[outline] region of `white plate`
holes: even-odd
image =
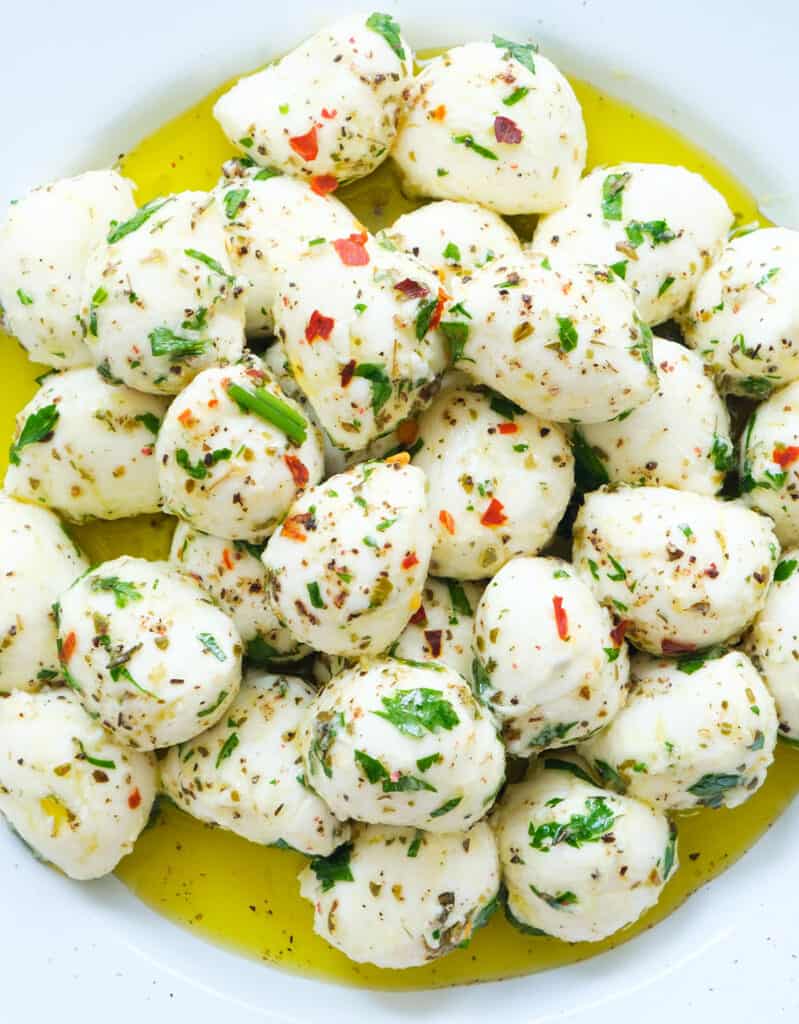
[[[371,1024],[400,1022],[482,1024],[498,1011],[511,1022],[594,1022],[607,1015],[617,1024],[666,1024],[704,1019],[737,1022],[795,1020],[799,1009],[796,860],[799,843],[799,807],[792,807],[749,855],[655,929],[612,953],[556,971],[503,983],[425,993],[385,994],[338,988],[281,973],[209,946],[146,909],[114,878],[91,884],[73,884],[35,862],[7,832],[0,828],[0,1021],[16,1024],[126,1024],[137,1021],[342,1024],[368,1017]],[[777,221],[799,228],[799,133],[797,126],[799,12],[796,0],[674,0],[645,3],[628,0],[376,0],[376,7],[394,14],[415,46],[444,45],[497,32],[510,37],[533,37],[561,66],[675,124],[719,157],[755,191],[764,210]],[[285,50],[326,20],[349,11],[319,2],[140,0],[131,8],[98,0],[6,0],[2,7],[3,37],[0,88],[4,149],[0,172],[0,202],[35,183],[105,163],[223,80]]]

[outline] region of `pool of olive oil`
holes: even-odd
[[[296,876],[305,859],[297,853],[255,846],[224,831],[207,827],[168,804],[163,805],[131,855],[120,864],[116,874],[147,905],[201,937],[267,963],[348,984],[387,989],[414,989],[505,978],[579,961],[619,945],[663,919],[699,887],[724,870],[756,842],[799,791],[799,751],[781,746],[764,787],[743,806],[733,811],[700,811],[678,816],[681,867],[669,883],[658,906],[631,927],[603,943],[571,945],[519,933],[499,914],[462,950],[424,967],[400,972],[353,964],[312,933],[312,906],[299,898]],[[762,220],[753,197],[717,162],[670,127],[580,81],[573,81],[588,126],[589,166],[629,160],[680,164],[700,173],[725,195],[740,223]],[[208,189],[218,181],[220,164],[234,153],[213,119],[210,110],[224,86],[138,144],[122,160],[121,171],[137,184],[140,205],[156,195],[186,189]],[[165,516],[88,525],[72,531],[94,563],[126,552],[152,558],[167,557],[172,526]],[[374,174],[341,190],[339,195],[371,231],[387,225],[416,205],[402,196],[390,162]],[[32,365],[11,338],[0,343],[0,375],[5,382],[0,407],[0,435],[10,439],[15,412],[33,395],[41,368]],[[529,238],[530,218],[518,218],[516,227]]]

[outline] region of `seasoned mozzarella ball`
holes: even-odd
[[[610,272],[585,265],[552,262],[547,258],[529,251],[521,260],[499,264],[492,261],[460,289],[461,302],[450,311],[467,335],[461,364],[478,382],[491,387],[535,415],[556,421],[603,422],[636,407],[652,396],[658,386],[650,331],[638,318],[630,289]]]
[[[186,192],[153,200],[124,222],[112,227],[107,240],[93,251],[87,268],[82,311],[91,358],[104,378],[145,392],[177,394],[201,369],[237,360],[243,351],[245,306],[243,282],[234,277],[226,246],[224,215],[219,198],[203,192]]]
[[[53,508],[69,519],[78,522],[93,518],[114,519],[158,511],[161,501],[155,452],[156,439],[168,402],[164,399],[105,382],[92,368],[81,368],[48,377],[33,399],[19,413],[4,487],[11,495]]]
[[[415,82],[413,105],[403,119],[393,154],[409,193],[436,198],[470,200],[505,214],[539,213],[554,210],[568,202],[576,187],[586,161],[586,134],[580,106],[568,81],[550,61],[534,52],[534,47],[511,43],[494,36],[495,44],[478,42],[455,48],[429,62]]]
[[[480,392],[460,389],[443,391],[419,420],[419,438],[423,443],[412,462],[427,474],[430,527],[434,543],[430,570],[436,574],[464,579],[480,579],[491,575],[516,554],[535,554],[549,542],[568,504],[574,485],[573,458],[565,435],[559,427],[522,412],[509,401]]]
[[[300,894],[314,905],[314,931],[353,961],[372,963],[382,968],[401,969],[420,966],[467,944],[475,930],[487,922],[495,908],[500,879],[496,843],[488,825],[480,823],[466,833],[431,834],[389,825],[358,825],[353,832],[353,840],[328,859],[315,859],[300,873]]]
[[[397,120],[413,70],[413,53],[399,33],[399,27],[388,15],[374,14],[365,19],[362,15],[343,19],[317,33],[279,61],[239,81],[215,103],[214,115],[228,138],[259,165],[272,165],[293,174],[309,177],[320,191],[333,190],[339,182],[366,176],[385,159],[396,135]]]
[[[313,688],[299,678],[251,672],[245,677],[241,690],[222,721],[214,727],[170,750],[160,769],[164,791],[184,810],[198,819],[232,831],[253,843],[291,847],[309,855],[327,855],[349,838],[349,827],[336,819],[319,797],[304,782],[298,738],[299,727],[315,695]]]
[[[298,253],[276,276],[279,299],[274,308],[276,329],[284,344],[291,374],[307,397],[334,444],[349,451],[363,448],[373,439],[390,431],[425,398],[448,360],[440,323],[446,298],[436,275],[405,253],[385,249],[363,232],[326,241]]]
[[[74,693],[62,689],[35,694],[16,692],[0,702],[0,813],[36,854],[72,878],[82,880],[97,878],[112,872],[121,858],[132,851],[135,841],[147,822],[156,793],[157,771],[153,755],[127,749],[112,740],[101,726],[86,714]]]
[[[609,785],[662,809],[684,810],[700,806],[733,808],[746,801],[763,783],[772,760],[777,737],[777,716],[774,701],[748,657],[738,650],[719,657],[658,660],[642,654],[633,658],[631,690],[627,704],[607,728],[579,748],[601,778]]]
[[[418,664],[390,658],[363,661],[337,674],[316,698],[304,722],[301,742],[307,781],[338,817],[416,827],[439,833],[467,829],[488,812],[504,780],[505,756],[491,719],[481,709],[461,675],[441,663]]]
[[[422,594],[422,603],[391,650],[396,657],[419,662],[431,661],[445,664],[466,678],[471,678],[472,652],[472,633],[475,613],[482,591],[482,586],[474,583],[435,579],[431,577],[426,581]]]
[[[145,750],[181,743],[216,723],[225,713],[238,692],[241,676],[241,640],[232,620],[213,603],[190,577],[177,573],[166,563],[124,556],[98,566],[80,578],[60,598],[59,649],[66,681],[79,693],[83,707],[123,744]]]
[[[510,915],[521,925],[569,942],[598,942],[633,922],[656,903],[665,884],[678,865],[676,834],[665,815],[634,799],[614,794],[594,785],[582,768],[572,760],[544,759],[525,782],[508,787],[493,820]]]
[[[246,647],[246,656],[259,662],[293,660],[309,653],[309,649],[297,641],[286,628],[280,625],[266,598],[266,576],[259,547],[244,541],[225,540],[205,534],[184,523],[179,523],[173,537],[170,559],[176,570],[192,576],[232,619]]]
[[[653,344],[653,358],[658,370],[658,390],[650,399],[629,412],[607,423],[586,425],[576,429],[574,440],[578,458],[599,459],[603,472],[597,467],[605,482],[667,486],[709,495],[717,493],[723,485],[726,471],[732,468],[734,461],[728,412],[711,379],[705,375],[702,360],[681,344],[655,337]]]
[[[424,473],[397,458],[390,463],[365,463],[305,491],[292,506],[286,519],[270,539],[262,556],[268,577],[268,597],[278,618],[296,637],[320,652],[353,656],[380,653],[396,639],[420,604],[430,558],[431,540],[427,520]]]
[[[88,562],[64,531],[57,517],[47,510],[17,501],[0,493],[0,695],[16,689],[33,690],[44,684],[62,681],[57,651],[56,626],[52,608],[58,597],[88,566]]]
[[[682,319],[686,342],[698,351],[715,374],[722,391],[761,399],[775,388],[799,379],[799,232],[783,228],[768,228],[754,231],[730,242],[717,261],[702,277]]]
[[[569,564],[557,558],[513,558],[489,583],[477,608],[474,637],[478,666],[474,674],[480,693],[501,724],[504,742],[511,753],[527,758],[541,749],[567,746],[587,737],[613,719],[623,705],[630,667],[626,645],[613,627],[610,615],[596,600],[588,586],[579,579]]]
[[[666,488],[621,488],[613,492],[598,491],[588,494],[574,524],[573,564],[599,601],[619,616],[620,628],[635,645],[656,654],[685,653],[737,638],[762,608],[780,550],[770,521],[738,503]]]
[[[156,451],[160,486],[166,510],[208,533],[262,543],[285,515],[292,502],[306,485],[318,482],[324,474],[324,461],[321,437],[292,400],[288,399],[255,358],[233,367],[209,369],[198,375],[171,405],[160,431]]]
[[[532,245],[539,251],[571,260],[612,267],[634,290],[638,310],[644,322],[655,325],[667,320],[685,305],[704,271],[720,256],[734,217],[722,195],[699,175],[679,166],[638,163],[628,163],[596,169],[581,180],[567,207],[539,220]]]
[[[8,207],[5,220],[0,229],[0,312],[10,333],[16,336],[34,361],[62,369],[91,363],[79,317],[84,276],[90,252],[106,238],[110,221],[126,221],[135,211],[131,183],[112,170],[89,172],[35,189]]]

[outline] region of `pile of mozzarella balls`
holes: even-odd
[[[775,227],[732,237],[728,204],[702,177],[675,166],[630,163],[585,173],[586,136],[580,107],[566,78],[531,45],[498,38],[457,47],[414,70],[414,55],[391,17],[377,13],[336,22],[275,64],[240,81],[216,102],[215,117],[239,152],[214,190],[162,196],[136,209],[130,181],[104,169],[35,189],[10,207],[0,233],[0,297],[5,325],[34,359],[53,368],[17,419],[0,508],[0,812],[36,853],[75,879],[103,876],[132,850],[160,792],[192,816],[263,845],[290,847],[310,857],[298,880],[321,936],[354,960],[406,969],[461,947],[500,904],[521,930],[570,942],[603,940],[651,908],[679,864],[674,811],[738,806],[762,786],[779,735],[799,742],[799,461],[799,234]],[[91,567],[61,525],[161,512],[177,519],[168,562],[125,556]],[[334,193],[392,158],[409,195],[432,200],[373,237]],[[761,399],[741,433],[738,499],[718,496],[737,460],[725,395]],[[523,244],[502,215],[539,214],[533,241]]]

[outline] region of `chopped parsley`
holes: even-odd
[[[740,785],[743,780],[741,775],[730,773],[710,773],[702,776],[695,784],[688,788],[688,792],[697,797],[698,804],[715,809],[722,806],[724,795],[727,791]]]
[[[371,403],[373,412],[376,416],[382,408],[391,397],[392,393],[392,384],[383,364],[375,363],[363,363],[356,366],[353,375],[368,380],[371,387]]]
[[[196,464],[192,464],[188,451],[180,447],[175,453],[175,458],[178,466],[194,479],[201,480],[208,476],[209,467],[221,461],[229,460],[232,456],[232,451],[228,449],[219,449],[200,458]]]
[[[372,713],[388,721],[404,734],[416,738],[421,738],[427,732],[434,733],[440,729],[451,731],[460,721],[451,703],[443,697],[443,692],[427,688],[417,688],[410,690],[401,690],[389,697],[381,697],[384,711],[373,711]]]
[[[234,189],[225,194],[224,200],[224,204],[226,215],[229,220],[233,220],[237,215],[242,206],[244,205],[249,195],[249,189],[245,188]]]
[[[494,34],[492,37],[492,41],[495,46],[505,51],[505,56],[516,60],[535,75],[535,69],[534,56],[538,51],[538,47],[534,44],[524,44],[511,41]]]
[[[198,639],[205,650],[212,654],[215,659],[221,662],[227,660],[227,656],[220,646],[217,640],[212,634],[205,632],[198,634]]]
[[[402,44],[400,25],[389,14],[374,12],[366,19],[366,26],[383,37],[398,58],[403,61],[406,56],[405,50]]]
[[[122,223],[111,221],[110,229],[107,239],[108,244],[113,244],[137,230],[152,216],[175,197],[157,197],[138,209],[132,218]]]
[[[615,221],[621,221],[622,215],[623,191],[631,177],[630,171],[619,174],[610,174],[605,177],[602,187],[602,212],[604,220]]]
[[[340,847],[327,857],[316,857],[311,860],[310,867],[319,882],[323,893],[333,888],[336,883],[354,881],[350,866],[350,856],[354,844],[349,843]]]
[[[14,465],[19,466],[21,461],[19,453],[24,447],[36,443],[42,443],[48,441],[51,437],[59,418],[60,414],[55,404],[49,404],[29,415],[17,439],[11,446],[9,454],[9,461]]]
[[[603,796],[585,798],[586,814],[572,814],[567,822],[548,822],[538,825],[533,822],[529,822],[528,829],[531,847],[541,852],[548,852],[556,845],[563,842],[574,848],[578,848],[587,843],[600,841],[603,837],[611,832],[616,819],[616,815]]]
[[[565,352],[573,351],[577,346],[579,338],[577,330],[571,318],[565,317],[557,316],[559,341],[560,341],[561,349]]]
[[[122,580],[117,576],[103,577],[93,576],[89,585],[93,592],[109,592],[114,595],[116,608],[124,609],[131,602],[142,600],[142,595],[135,584]]]
[[[326,606],[321,594],[319,583],[315,581],[307,584],[306,586],[312,606],[317,609],[324,609]]]
[[[781,560],[774,571],[774,582],[783,582],[789,579],[793,574],[797,566],[797,559]]]
[[[452,136],[452,141],[457,144],[463,145],[472,150],[483,158],[495,161],[499,159],[494,152],[477,143],[471,133]]]

